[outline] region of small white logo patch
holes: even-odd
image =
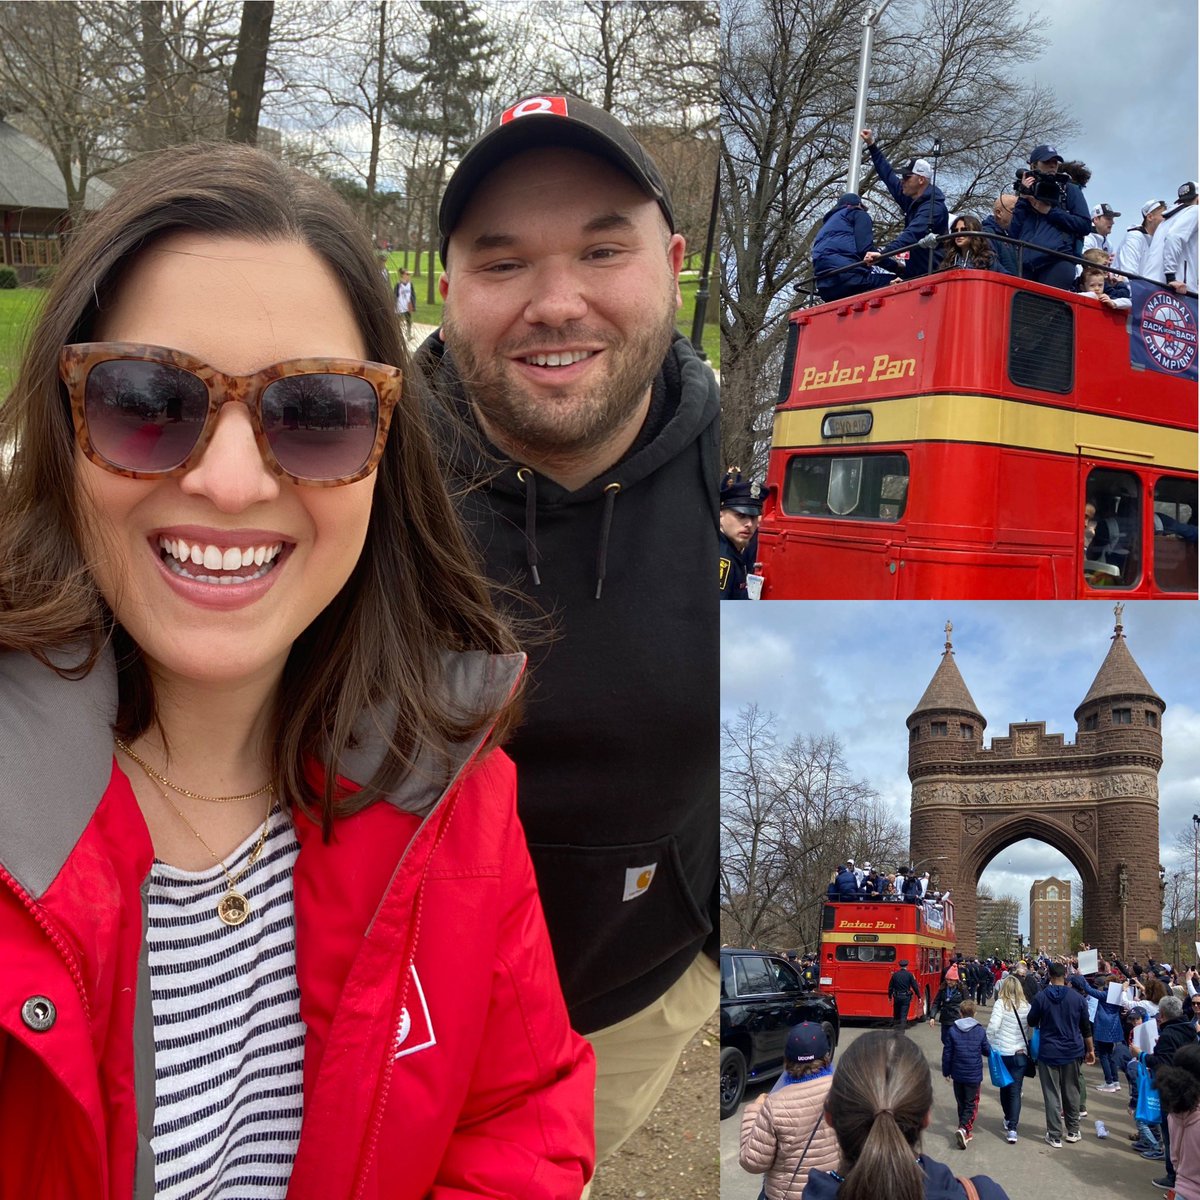
[[[627,901],[638,897],[647,891],[655,875],[657,863],[653,863],[645,866],[625,869],[625,885],[623,901]]]
[[[393,1060],[436,1045],[436,1040],[427,1003],[415,965],[410,968],[411,976],[408,1004],[401,1012],[393,1044]]]

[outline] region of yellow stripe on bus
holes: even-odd
[[[1000,397],[939,393],[777,412],[774,423],[773,445],[774,449],[835,448],[918,442],[954,442],[1005,446],[1073,456],[1077,454],[1147,463],[1161,467],[1195,471],[1197,458],[1197,437],[1195,432]],[[830,413],[868,411],[873,414],[873,430],[866,436],[821,438],[822,421]]]
[[[820,941],[824,944],[852,944],[872,946],[877,945],[886,946],[913,945],[930,948],[946,948],[954,945],[953,939],[946,937],[934,938],[927,935],[908,935],[894,936],[884,931],[879,933],[877,942],[867,942],[855,941],[855,935],[850,933],[822,933]]]

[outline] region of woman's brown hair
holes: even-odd
[[[77,649],[77,675],[87,674],[111,638],[121,679],[116,734],[129,741],[157,722],[153,686],[139,649],[117,624],[91,578],[76,498],[73,429],[57,366],[62,345],[90,340],[98,318],[134,259],[159,239],[179,231],[303,243],[325,261],[338,279],[373,361],[407,368],[406,351],[373,247],[352,212],[331,189],[253,148],[221,144],[175,148],[142,161],[114,196],[73,235],[28,345],[12,394],[0,408],[0,446],[13,446],[12,465],[0,469],[0,649],[31,653],[43,661]],[[345,586],[292,647],[268,733],[277,788],[330,830],[334,813],[355,811],[396,784],[414,765],[418,752],[464,740],[490,727],[498,740],[516,719],[516,700],[508,696],[485,711],[462,711],[441,688],[445,651],[513,652],[516,640],[492,607],[487,584],[455,513],[438,465],[417,372],[407,372],[377,476],[368,533],[360,559]],[[360,793],[338,799],[332,770],[319,794],[305,771],[311,757],[333,764],[354,744],[354,727],[363,720],[390,741],[390,753]]]
[[[884,1195],[890,1200],[923,1200],[924,1174],[915,1161],[920,1135],[934,1102],[930,1071],[922,1052],[914,1040],[885,1031],[869,1031],[854,1041],[840,1057],[826,1101],[826,1109],[840,1145],[843,1181],[838,1193],[839,1200],[875,1200]]]
[[[955,255],[959,253],[966,255],[970,261],[970,265],[982,269],[987,269],[993,266],[994,253],[991,242],[985,238],[969,237],[966,250],[960,250],[955,240],[957,237],[981,231],[982,225],[978,218],[970,214],[965,214],[955,218],[951,227],[951,239],[948,244],[941,270],[953,269]],[[961,225],[962,229],[954,228]]]

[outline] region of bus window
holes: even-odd
[[[894,946],[870,945],[839,945],[836,949],[836,960],[843,962],[893,962],[896,958],[896,950]]]
[[[1178,477],[1163,477],[1156,481],[1154,491],[1154,582],[1164,591],[1192,592],[1197,587],[1197,480]]]
[[[1062,394],[1070,393],[1074,385],[1075,344],[1073,313],[1070,304],[1036,293],[1015,290],[1012,297],[1008,367],[1010,381],[1019,386]]]
[[[907,457],[903,453],[859,456],[836,455],[798,456],[789,461],[783,495],[783,511],[789,515],[835,517],[887,521],[896,521],[903,515],[906,501],[909,472]]]
[[[1130,588],[1139,581],[1142,561],[1139,515],[1140,511],[1140,483],[1133,473],[1099,468],[1091,471],[1087,479],[1083,534],[1085,579],[1089,586],[1096,588]]]

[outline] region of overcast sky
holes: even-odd
[[[1045,721],[1047,730],[1075,741],[1074,713],[1108,652],[1114,624],[1112,604],[1092,602],[893,602],[730,602],[721,606],[722,717],[729,720],[743,704],[754,702],[781,717],[781,733],[838,734],[852,775],[867,781],[881,794],[907,832],[911,791],[907,773],[907,719],[942,658],[945,620],[952,620],[956,663],[987,724],[984,737],[1006,736],[1010,722]],[[1173,865],[1171,844],[1177,831],[1191,828],[1191,813],[1200,811],[1200,606],[1192,602],[1127,603],[1123,619],[1130,652],[1167,706],[1163,721],[1164,764],[1160,774],[1160,839],[1164,864]],[[1035,878],[1076,874],[1065,857],[1044,843],[1023,840],[996,855],[981,877],[997,895],[1011,894],[1022,900],[1022,929],[1027,931],[1028,891]]]
[[[1066,159],[1081,159],[1094,173],[1085,193],[1089,208],[1103,201],[1122,213],[1110,238],[1115,250],[1126,230],[1140,222],[1140,206],[1153,197],[1172,202],[1181,183],[1198,178],[1197,73],[1197,0],[1163,0],[1145,5],[1123,0],[1017,0],[1016,10],[1048,17],[1043,56],[1029,64],[1029,76],[1053,88],[1060,102],[1078,121],[1081,131],[1069,140],[1061,140],[1055,130],[1046,130],[1043,140],[1054,143]]]

